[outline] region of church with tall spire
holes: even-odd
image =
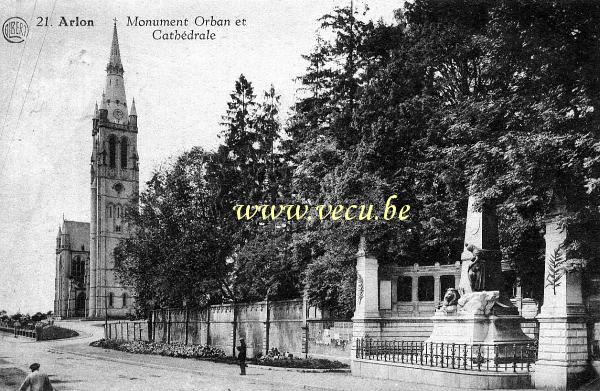
[[[130,290],[121,283],[115,272],[113,251],[120,241],[128,235],[128,228],[124,218],[125,209],[137,200],[139,188],[139,172],[137,148],[137,113],[134,99],[128,107],[125,91],[124,70],[121,58],[117,30],[115,22],[106,73],[106,80],[99,107],[95,105],[92,122],[91,187],[91,222],[86,223],[63,220],[57,238],[55,296],[54,310],[55,316],[63,318],[81,317],[96,318],[105,317],[125,317],[133,312],[133,297]]]

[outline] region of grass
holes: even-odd
[[[0,390],[16,390],[22,383],[27,375],[27,373],[17,368],[0,368]]]

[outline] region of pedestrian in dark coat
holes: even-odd
[[[247,347],[244,338],[240,338],[240,344],[237,348],[238,352],[238,358],[240,366],[241,371],[240,375],[246,375],[246,370],[245,372],[246,365],[245,363],[247,351]]]

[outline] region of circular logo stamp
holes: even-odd
[[[15,43],[20,43],[24,41],[27,36],[29,32],[29,27],[26,21],[19,17],[11,17],[5,21],[2,27],[2,32],[4,37],[8,42]]]

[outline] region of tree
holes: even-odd
[[[212,302],[218,302],[226,294],[224,288],[229,269],[225,261],[231,250],[230,228],[227,224],[229,211],[223,210],[219,203],[220,185],[214,182],[214,176],[206,176],[206,170],[212,165],[218,164],[213,155],[197,147],[177,158],[173,163],[156,172],[147,184],[147,189],[140,197],[139,209],[134,206],[127,210],[128,221],[132,231],[130,237],[122,241],[115,250],[116,268],[123,281],[135,289],[138,303],[142,309],[150,309],[152,302],[160,306],[181,306],[184,301],[191,306],[202,306]]]

